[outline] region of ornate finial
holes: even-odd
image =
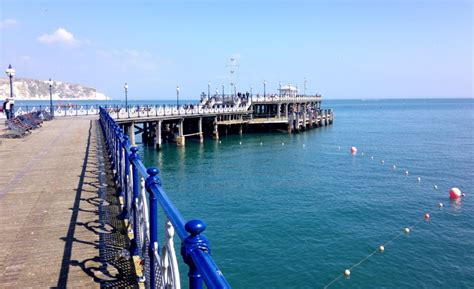
[[[159,169],[155,167],[151,167],[147,169],[147,173],[151,176],[149,177],[155,177],[158,173],[159,175]]]
[[[122,145],[124,148],[128,146],[129,146],[129,139],[128,135],[121,132],[121,135],[123,139],[122,141]]]
[[[160,186],[161,186],[161,181],[159,177],[157,176],[159,173],[159,169],[155,167],[151,167],[147,169],[147,174],[148,172],[149,176],[146,180],[146,186],[147,190],[154,184]],[[155,197],[153,193],[149,191],[151,197]]]
[[[138,151],[139,150],[138,147],[134,146],[130,148],[130,149],[133,154],[136,154]]]
[[[195,219],[188,221],[185,225],[185,229],[191,236],[192,237],[196,236],[203,232],[206,228],[206,226],[204,222],[200,220],[196,219]]]
[[[185,263],[192,267],[194,264],[191,255],[194,250],[201,250],[210,254],[211,252],[210,248],[209,243],[205,236],[200,234],[205,230],[206,226],[204,222],[200,220],[195,219],[188,221],[185,225],[185,229],[190,235],[183,241],[181,249],[181,253],[184,259]]]

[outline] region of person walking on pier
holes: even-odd
[[[9,98],[6,98],[3,104],[3,109],[4,113],[6,116],[7,120],[11,118],[11,110],[13,107],[12,103],[11,103]]]

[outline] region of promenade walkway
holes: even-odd
[[[115,218],[119,210],[111,179],[111,175],[102,137],[96,116],[56,118],[22,139],[11,139],[3,138],[0,132],[0,288],[92,288],[133,287],[132,262],[127,258],[121,257],[121,251],[129,245],[122,222]]]

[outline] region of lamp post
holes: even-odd
[[[10,98],[13,98],[13,88],[12,79],[15,74],[15,70],[13,69],[11,64],[9,64],[8,68],[5,72],[8,76],[10,80]]]
[[[224,83],[222,83],[222,101],[224,104],[224,87],[225,89]]]
[[[179,93],[180,89],[178,85],[176,88],[177,98],[177,107],[179,110]]]
[[[210,87],[211,83],[209,81],[208,83],[208,98],[210,98]]]
[[[250,94],[251,100],[253,95],[252,93],[253,87],[251,84],[250,89]]]
[[[50,77],[48,81],[50,96],[50,113],[52,118],[54,118],[54,110],[52,100],[52,88],[53,82]]]
[[[264,89],[264,98],[266,94],[266,81],[263,81]]]
[[[306,94],[307,82],[306,78],[304,78],[304,95],[306,98]]]
[[[234,96],[237,97],[237,91],[236,93],[237,87],[236,83],[234,86]]]
[[[128,98],[127,100],[128,96],[128,85],[126,82],[124,85],[125,99],[125,103],[127,113],[128,111]]]
[[[279,96],[281,99],[281,82],[279,82]]]

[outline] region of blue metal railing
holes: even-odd
[[[191,220],[186,222],[163,190],[159,176],[159,170],[153,167],[146,169],[140,159],[137,147],[131,147],[127,136],[105,109],[100,107],[100,123],[106,139],[117,189],[123,206],[121,216],[129,226],[130,233],[134,236],[131,241],[131,254],[142,261],[144,274],[138,281],[144,282],[147,288],[179,288],[179,273],[173,247],[172,237],[175,229],[182,242],[181,252],[184,262],[189,266],[189,289],[203,288],[203,281],[208,288],[232,288],[210,255],[210,248],[207,239],[201,234],[207,226],[200,220]],[[160,206],[168,220],[166,234],[169,242],[158,247],[158,210]]]

